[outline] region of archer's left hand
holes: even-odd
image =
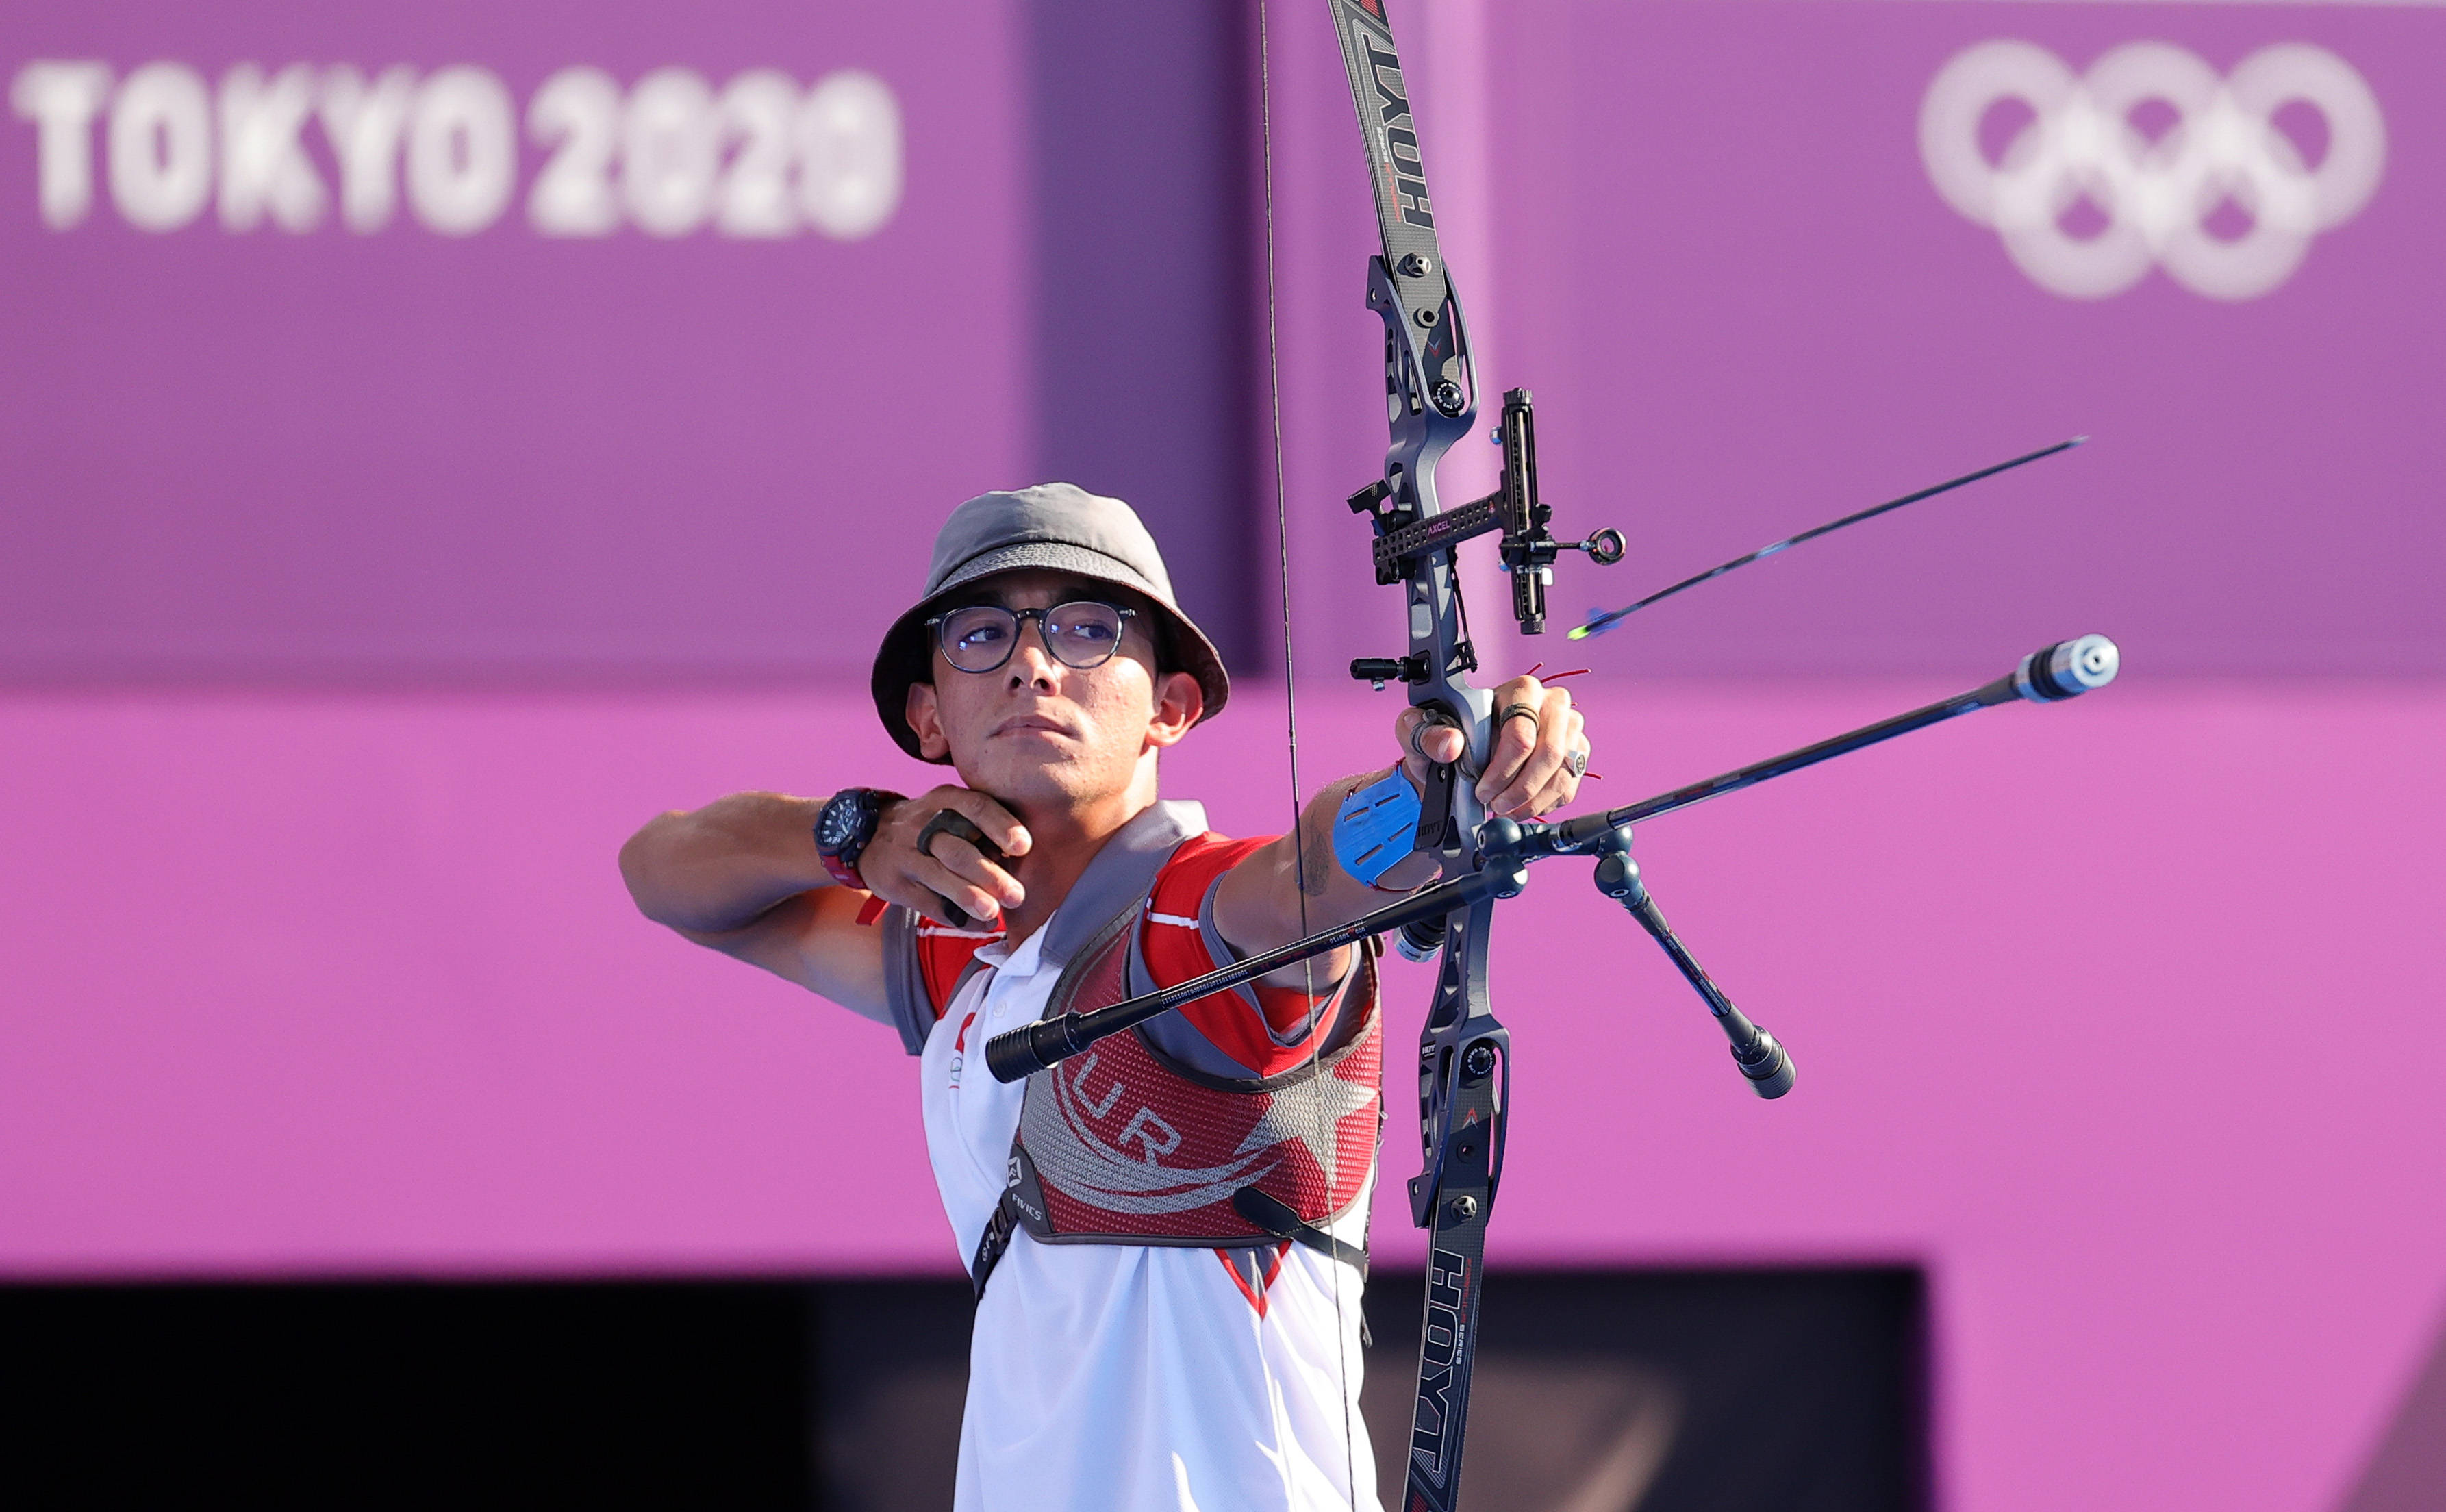
[[[1522,820],[1542,817],[1572,802],[1586,770],[1589,750],[1582,715],[1574,709],[1569,690],[1547,687],[1532,676],[1510,679],[1493,691],[1496,726],[1486,767],[1475,780],[1476,796],[1490,815]],[[1396,716],[1395,736],[1403,752],[1402,770],[1423,790],[1429,761],[1447,765],[1460,760],[1467,747],[1462,732],[1449,727],[1431,726],[1421,730],[1424,711],[1411,706]]]

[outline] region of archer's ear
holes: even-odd
[[[1157,679],[1155,686],[1156,702],[1147,735],[1151,743],[1160,747],[1166,747],[1178,743],[1204,713],[1203,692],[1195,676],[1185,671],[1175,671]]]
[[[943,732],[935,688],[930,683],[911,683],[906,693],[905,717],[918,743],[921,754],[929,760],[945,760],[950,753],[948,738]]]

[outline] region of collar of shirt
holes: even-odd
[[[1043,1011],[1043,996],[1036,979],[1044,963],[1041,946],[1046,932],[1042,926],[1016,946],[1000,939],[979,949],[974,958],[987,968],[978,984],[981,992],[975,1003],[986,1021],[999,1031],[1003,1021],[1012,1016],[1014,1008],[1031,1018]],[[1040,985],[1049,990],[1050,982]]]
[[[1032,974],[1041,959],[1041,946],[1045,931],[1041,927],[1014,947],[1007,938],[998,938],[979,948],[972,958],[998,973],[1016,977]]]

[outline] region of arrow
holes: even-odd
[[[2079,445],[2090,438],[2080,435],[1872,507],[1782,539],[1679,582],[1620,609],[1593,613],[1589,621],[1568,633],[1568,639],[1580,640],[1606,633],[1628,615],[1674,595],[1807,541],[1899,508]]]

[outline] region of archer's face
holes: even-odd
[[[1120,647],[1109,659],[1089,670],[1069,666],[1048,652],[1040,620],[1022,623],[1008,661],[992,671],[974,674],[950,666],[937,642],[931,651],[933,683],[911,688],[907,713],[926,755],[949,755],[964,785],[1020,804],[1073,807],[1120,795],[1139,778],[1142,760],[1179,740],[1202,710],[1202,697],[1189,673],[1156,673],[1151,606],[1115,588],[1048,571],[1022,570],[986,579],[968,602],[996,604],[1010,610],[1045,609],[1086,598],[1139,611],[1123,624]]]

